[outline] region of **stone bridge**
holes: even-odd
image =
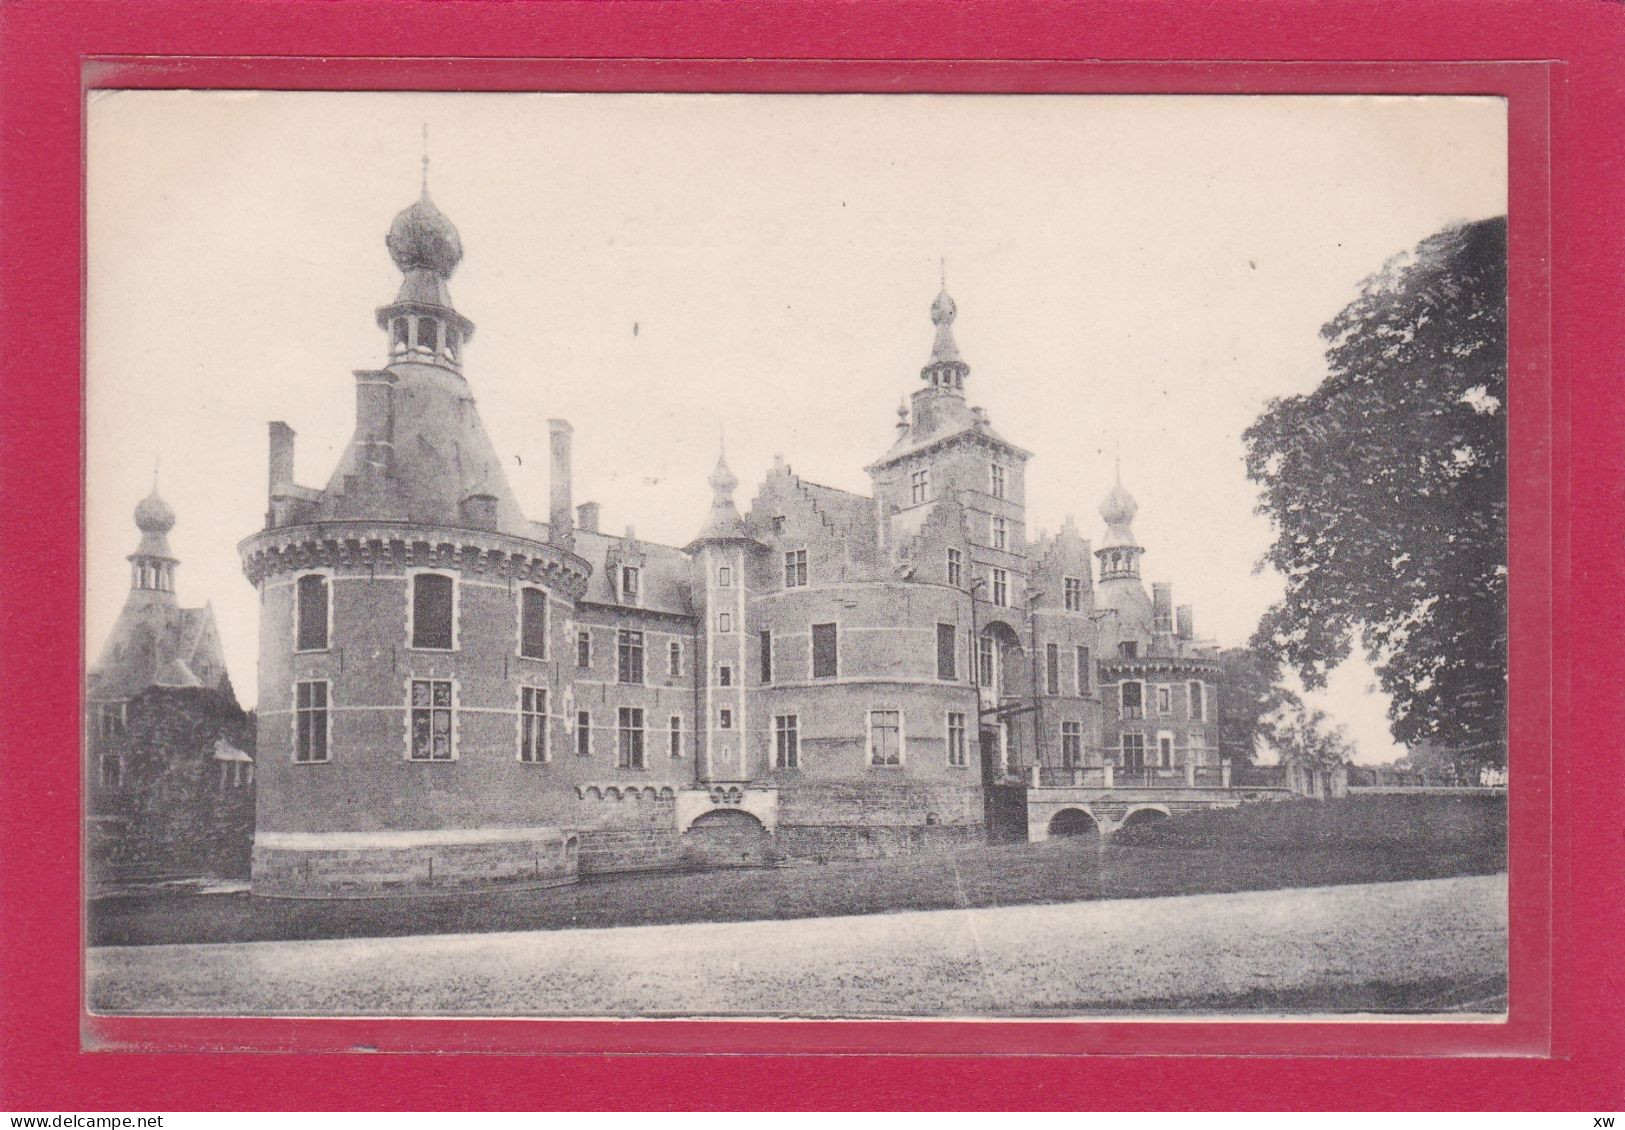
[[[1029,842],[1041,842],[1053,836],[1096,835],[1103,841],[1125,826],[1198,810],[1235,807],[1245,803],[1291,800],[1316,794],[1284,773],[1279,780],[1254,783],[1233,781],[1229,764],[1216,768],[1122,770],[1110,766],[1067,769],[1030,769],[1026,799]]]

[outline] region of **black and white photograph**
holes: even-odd
[[[1507,103],[1473,96],[530,94],[91,90],[86,97],[84,897],[86,1007],[104,1016],[588,1018],[1204,1019],[1428,1017],[1493,1024],[1507,1015]]]

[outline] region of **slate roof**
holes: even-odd
[[[89,697],[96,700],[126,700],[153,686],[203,686],[217,689],[228,686],[224,659],[212,607],[181,608],[169,601],[153,598],[155,593],[133,590],[89,677]]]

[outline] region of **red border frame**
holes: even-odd
[[[1620,603],[1595,589],[1618,575],[1619,494],[1600,474],[1574,478],[1575,502],[1589,518],[1571,545],[1586,618],[1570,620],[1570,393],[1588,406],[1573,434],[1583,460],[1617,448],[1623,413],[1603,382],[1619,294],[1605,289],[1620,246],[1619,179],[1609,182],[1607,123],[1618,120],[1625,92],[1609,65],[1625,42],[1617,11],[1577,4],[1527,4],[1523,19],[1491,26],[1481,5],[1432,0],[1383,5],[1161,3],[1071,11],[1038,3],[854,5],[839,25],[812,6],[298,3],[277,7],[168,0],[137,5],[19,2],[0,10],[7,84],[0,112],[11,150],[0,174],[5,292],[28,294],[3,310],[13,377],[0,433],[0,534],[9,550],[0,587],[2,732],[33,734],[32,748],[0,747],[0,778],[9,782],[0,894],[0,1104],[169,1109],[558,1105],[634,1107],[1089,1106],[1262,1107],[1571,1108],[1618,1103],[1624,1078],[1618,985],[1621,774],[1574,772],[1547,752],[1571,749],[1569,654],[1583,647],[1588,733],[1617,740],[1619,665]],[[94,85],[408,89],[932,90],[1386,92],[1505,94],[1511,113],[1512,394],[1513,974],[1509,1024],[696,1023],[83,1019],[79,1002],[77,847],[79,650],[59,625],[78,621],[80,573],[59,566],[80,535],[79,333],[81,301],[81,67]],[[486,1057],[347,1057],[339,1071],[312,1071],[304,1056],[277,1060],[82,1053],[81,1031],[105,1047],[322,1052],[365,1047],[562,1052],[524,1062]],[[1410,35],[1438,44],[1434,57],[1555,58],[1565,63],[1345,63],[1318,58],[1388,55]],[[1296,58],[1296,63],[1066,62],[1096,56],[1108,41],[1122,54]],[[552,59],[393,58],[424,50],[550,54]],[[1070,1056],[1086,1051],[1139,1059],[976,1062],[968,1054]],[[205,51],[348,55],[342,59],[275,57],[129,58]],[[1584,201],[1591,232],[1577,241],[1567,201]],[[1571,835],[1588,844],[1588,867],[1569,874]],[[724,1071],[694,1053],[733,1051]],[[1456,1057],[1307,1060],[1301,1056]],[[1567,990],[1571,979],[1586,987],[1584,1008]],[[582,1057],[606,1048],[652,1055]],[[140,14],[141,28],[106,17]]]

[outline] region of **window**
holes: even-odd
[[[1136,719],[1143,718],[1143,685],[1138,682],[1126,682],[1121,685],[1120,692],[1121,700],[1120,718],[1127,719]]]
[[[1009,592],[1008,571],[1001,568],[993,568],[992,573],[993,604],[1000,607],[1007,607],[1009,602]]]
[[[792,714],[774,716],[775,767],[781,769],[796,769],[799,764],[799,749],[798,716]]]
[[[947,756],[949,765],[962,767],[967,765],[967,743],[966,714],[958,712],[948,712],[947,717]]]
[[[870,764],[876,766],[900,766],[902,762],[901,734],[901,712],[893,709],[869,710],[869,738]]]
[[[785,552],[785,587],[799,587],[807,585],[808,579],[807,550],[803,549]]]
[[[1156,688],[1156,695],[1157,713],[1162,716],[1172,713],[1172,697],[1171,687],[1159,684]]]
[[[98,760],[98,778],[101,788],[116,789],[122,787],[124,776],[123,758],[116,754],[102,754]]]
[[[1204,685],[1199,681],[1191,681],[1189,685],[1189,718],[1194,721],[1205,721]]]
[[[1161,767],[1166,769],[1172,767],[1172,759],[1173,739],[1171,735],[1161,734],[1158,738],[1158,753]]]
[[[1081,578],[1069,577],[1063,578],[1064,604],[1065,610],[1074,612],[1082,610],[1083,602],[1083,584]]]
[[[773,680],[773,649],[772,634],[770,630],[764,630],[759,633],[760,649],[760,679],[763,684],[770,684]]]
[[[782,515],[776,515],[771,520],[771,524],[772,532],[776,535],[783,533],[786,518]]]
[[[527,658],[546,659],[546,628],[547,594],[542,590],[528,587],[521,589],[521,610],[520,655]]]
[[[1045,689],[1047,694],[1057,696],[1060,692],[1060,672],[1059,645],[1054,643],[1047,643],[1045,651]]]
[[[448,680],[413,679],[411,683],[410,712],[410,756],[412,760],[448,761],[454,758],[452,683]]]
[[[411,645],[414,649],[451,650],[455,647],[455,582],[451,576],[433,573],[419,573],[412,576]]]
[[[99,723],[99,733],[106,739],[126,732],[126,703],[120,703],[103,703],[98,706],[97,714]]]
[[[996,516],[991,519],[992,541],[992,548],[1005,551],[1008,547],[1008,524],[1006,518]]]
[[[625,684],[642,684],[644,680],[644,637],[641,631],[621,629],[617,633],[617,658],[618,682]]]
[[[717,624],[718,632],[723,634],[727,634],[733,632],[733,617],[731,613],[727,612],[720,612],[718,616]]]
[[[1078,721],[1064,721],[1061,728],[1062,762],[1065,767],[1074,767],[1083,765],[1082,724]]]
[[[669,756],[673,758],[682,758],[682,719],[680,715],[671,715],[669,719]]]
[[[722,687],[728,687],[732,685],[732,669],[731,665],[724,664],[719,666],[718,671],[718,685]]]
[[[947,550],[947,582],[950,586],[963,587],[963,554],[959,549],[951,548]]]
[[[584,628],[578,630],[576,640],[576,663],[579,668],[590,668],[592,664],[592,645],[591,632]]]
[[[637,604],[640,588],[640,569],[633,566],[622,566],[621,571],[621,593],[623,602],[630,604]]]
[[[393,352],[401,352],[408,344],[408,326],[406,318],[396,318],[391,321]]]
[[[1004,466],[995,463],[990,465],[990,492],[994,498],[1005,498],[1007,486],[1006,470]]]
[[[297,583],[297,635],[296,650],[301,651],[324,651],[329,645],[330,612],[329,579],[319,572],[300,576]]]
[[[957,630],[954,624],[938,623],[936,627],[937,674],[940,679],[957,679],[956,653],[957,649]]]
[[[835,678],[838,673],[838,627],[835,623],[812,624],[812,678]]]
[[[581,757],[589,757],[591,752],[591,716],[589,711],[578,711],[576,715],[576,727],[575,742],[577,755]]]
[[[918,504],[927,501],[929,494],[929,470],[921,469],[911,473],[911,503]]]
[[[532,687],[521,687],[521,725],[519,759],[524,762],[545,762],[550,760],[547,741],[546,689]]]
[[[1124,733],[1122,737],[1121,761],[1123,768],[1140,769],[1145,767],[1144,748],[1144,736],[1140,734],[1130,734]]]
[[[668,678],[680,678],[682,674],[682,646],[680,642],[673,640],[668,643]]]
[[[326,762],[329,758],[329,684],[325,681],[304,681],[296,684],[295,718],[296,722],[295,761],[299,763]]]
[[[732,712],[731,708],[721,708],[719,712],[719,720],[718,725],[720,730],[728,730],[732,728]]]
[[[1120,658],[1126,658],[1130,659],[1137,658],[1137,641],[1121,641],[1118,645],[1118,654]]]
[[[645,769],[644,748],[644,711],[640,708],[620,707],[618,717],[618,766],[622,768]]]
[[[717,574],[717,584],[719,588],[728,588],[732,587],[732,570],[730,566],[723,565],[718,567]]]
[[[444,337],[444,352],[448,359],[455,361],[456,357],[458,338],[456,330],[450,326],[446,326]]]
[[[995,677],[995,659],[994,641],[989,637],[984,635],[977,640],[978,676],[978,686],[992,688],[996,686]]]
[[[1090,649],[1085,646],[1077,646],[1076,651],[1076,679],[1079,696],[1090,693],[1092,680],[1092,665]]]

